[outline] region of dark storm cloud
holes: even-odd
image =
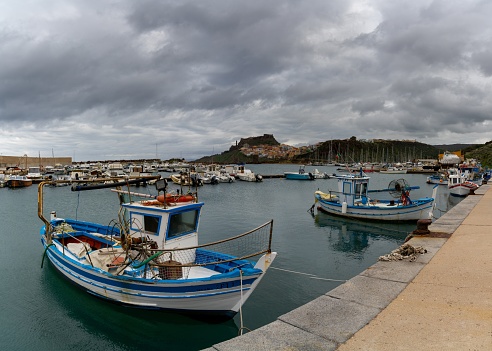
[[[190,158],[225,150],[241,137],[273,133],[279,141],[294,144],[321,141],[333,138],[410,138],[429,143],[484,142],[490,140],[492,53],[490,49],[492,3],[481,1],[452,2],[443,0],[391,1],[222,1],[115,1],[111,2],[47,0],[28,3],[7,1],[0,5],[0,119],[4,153],[36,153],[40,149],[64,148],[78,157],[113,158],[118,156],[154,157],[157,148],[163,157],[183,156]],[[48,135],[62,133],[72,141],[70,148]]]

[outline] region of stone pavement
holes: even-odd
[[[423,246],[427,251],[412,262],[408,260],[387,262],[379,261],[357,276],[322,296],[280,317],[274,322],[244,335],[212,346],[207,351],[299,350],[306,351],[314,350],[363,351],[409,350],[492,350],[492,192],[489,185],[483,185],[476,192],[463,200],[429,227],[431,234],[415,236],[408,241],[411,246]]]

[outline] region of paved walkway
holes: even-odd
[[[391,302],[378,316],[346,342],[339,347],[340,351],[355,350],[492,350],[492,190],[486,192],[483,196],[475,195],[475,199],[469,197],[465,200],[480,200],[457,229],[430,261],[396,299]],[[440,230],[437,225],[429,229]]]
[[[482,185],[473,196],[469,196],[430,226],[431,235],[413,237],[409,242],[412,246],[423,246],[428,252],[419,256],[416,261],[378,262],[347,282],[307,304],[279,317],[277,321],[239,337],[218,344],[206,350],[215,351],[246,350],[325,350],[349,351],[356,350],[371,351],[404,350],[492,350],[492,190],[488,191],[491,185]]]

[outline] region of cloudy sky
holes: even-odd
[[[71,156],[75,161],[116,159],[181,157],[190,160],[226,150],[242,137],[273,134],[280,143],[304,145],[332,139],[359,138],[413,139],[430,144],[482,143],[492,140],[492,0],[308,0],[189,1],[141,0],[5,0],[0,3],[0,155]]]

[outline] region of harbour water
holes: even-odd
[[[5,350],[188,350],[199,350],[239,335],[240,315],[226,322],[205,321],[174,313],[133,309],[109,303],[96,298],[71,285],[48,264],[41,265],[43,251],[39,238],[39,230],[42,224],[37,215],[37,186],[21,189],[0,189],[0,217],[2,221],[0,232],[0,282],[0,343]],[[379,257],[398,247],[415,227],[413,223],[399,224],[375,223],[343,219],[320,213],[313,216],[308,211],[314,202],[314,190],[336,189],[336,179],[320,179],[313,181],[299,181],[277,178],[267,179],[260,183],[237,182],[230,184],[208,185],[199,188],[199,200],[205,202],[199,229],[201,243],[208,242],[242,233],[273,218],[274,222],[273,249],[279,253],[271,268],[243,308],[242,317],[244,328],[255,329],[274,321],[279,316],[314,299],[348,280],[376,262]],[[106,223],[117,216],[117,196],[107,189],[95,191],[73,192],[68,187],[46,189],[44,213],[55,210],[60,217],[73,217]],[[392,179],[404,178],[413,186],[421,186],[410,194],[412,198],[431,196],[432,186],[425,183],[426,174],[386,174],[372,173],[370,189],[386,188]],[[445,186],[439,186],[436,215],[437,218],[461,200],[449,196]],[[252,171],[266,175],[298,170],[297,165],[247,165]],[[308,172],[318,168],[320,172],[337,173],[335,166],[305,167]],[[139,188],[139,192],[152,192],[153,188]],[[390,194],[377,194],[388,198]]]

